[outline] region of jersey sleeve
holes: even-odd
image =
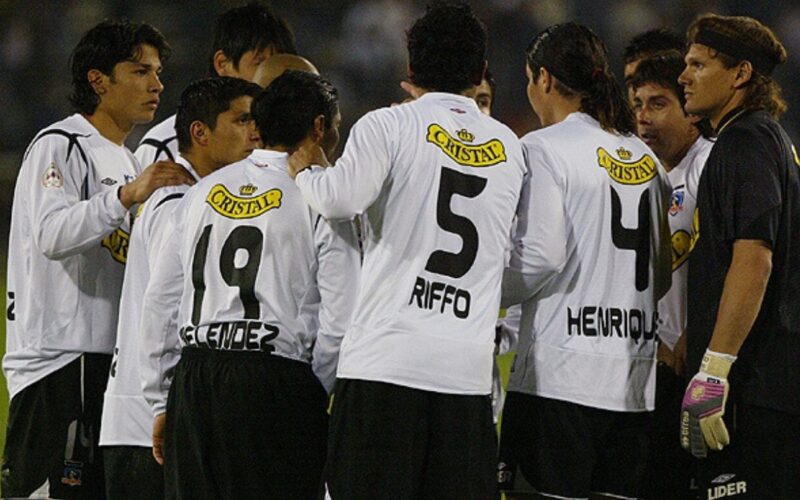
[[[84,193],[89,174],[89,166],[77,148],[68,153],[68,139],[53,135],[38,140],[31,148],[21,169],[28,174],[20,179],[28,184],[27,189],[33,236],[36,244],[47,258],[58,260],[82,253],[99,242],[122,223],[128,211],[119,199],[117,190],[108,190],[87,198]]]
[[[537,292],[549,278],[562,270],[566,262],[566,221],[564,209],[563,183],[557,182],[558,174],[552,171],[553,164],[542,144],[536,143],[523,143],[523,149],[528,167],[528,173],[524,180],[517,212],[517,222],[515,232],[512,236],[512,246],[509,264],[504,274],[502,304],[506,306],[523,302]]]
[[[656,300],[660,300],[670,289],[672,281],[672,253],[671,232],[668,219],[669,201],[673,190],[665,171],[659,162],[657,169],[658,173],[655,179],[654,188],[655,192],[651,199],[650,213],[651,217],[651,227],[657,229],[651,232],[651,243],[653,262],[654,295]]]
[[[319,215],[314,229],[318,256],[318,270],[317,281],[320,297],[319,320],[319,328],[312,354],[312,369],[325,388],[330,393],[335,382],[340,343],[350,323],[355,304],[360,274],[360,258],[358,237],[352,221],[327,221]]]
[[[175,368],[180,358],[180,345],[177,330],[177,318],[183,286],[183,271],[180,254],[180,244],[183,236],[182,203],[172,203],[159,208],[164,211],[160,216],[164,220],[153,227],[148,244],[150,279],[143,300],[140,334],[140,372],[143,395],[152,408],[155,416],[165,412],[168,392],[171,384]]]
[[[366,115],[353,126],[342,156],[333,167],[306,169],[297,175],[296,182],[306,201],[314,210],[328,219],[350,219],[366,210],[377,198],[389,173],[393,151],[392,138],[398,135],[397,126],[391,114],[374,112]]]
[[[780,209],[782,202],[781,182],[774,164],[776,154],[763,145],[761,137],[754,137],[751,131],[733,129],[722,140],[726,141],[721,149],[727,153],[723,161],[727,182],[723,189],[729,190],[722,203],[722,220],[727,221],[724,231],[725,238],[730,240],[745,239],[762,240],[773,246],[777,237],[781,214]]]

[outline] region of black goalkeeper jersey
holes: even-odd
[[[721,122],[718,138],[710,154],[699,184],[696,220],[699,224],[699,236],[689,261],[688,306],[688,367],[696,373],[712,335],[726,276],[731,263],[734,241],[740,239],[764,240],[772,249],[772,271],[760,311],[730,375],[733,393],[742,402],[793,413],[800,413],[800,179],[800,159],[784,129],[765,111],[738,108],[729,113]]]

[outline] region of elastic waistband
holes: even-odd
[[[187,346],[182,349],[181,359],[189,361],[225,361],[229,360],[239,363],[253,362],[258,363],[262,363],[295,365],[303,367],[309,367],[309,363],[288,358],[265,351],[233,351],[227,350],[207,349]]]

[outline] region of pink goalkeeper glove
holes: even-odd
[[[735,356],[707,350],[703,358],[699,372],[692,378],[685,392],[682,404],[680,438],[682,447],[697,457],[706,457],[708,448],[720,450],[731,441],[723,419],[729,388],[727,379],[732,363],[736,360]]]

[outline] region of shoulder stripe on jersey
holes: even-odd
[[[84,151],[78,141],[78,137],[89,137],[89,135],[68,132],[60,129],[51,129],[42,132],[33,140],[23,156],[23,161],[26,159],[31,149],[36,142],[47,135],[60,135],[67,138],[69,142],[66,160],[68,160],[74,148],[76,147],[84,162],[88,165],[88,160]]]
[[[174,193],[169,195],[164,198],[158,203],[154,209],[155,210],[156,210],[161,206],[168,201],[182,198],[184,195],[184,193]]]
[[[321,215],[317,215],[317,217],[314,224],[314,230],[315,232],[318,226],[320,221],[321,221],[322,217]]]
[[[153,158],[154,161],[162,153],[166,154],[170,161],[175,161],[174,155],[172,153],[168,148],[168,144],[172,141],[177,139],[177,135],[163,140],[159,140],[152,138],[148,138],[141,141],[140,145],[148,145],[153,147],[157,150]]]

